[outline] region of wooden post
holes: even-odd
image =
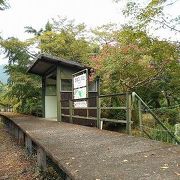
[[[18,131],[19,131],[17,126],[15,124],[14,129],[14,134],[16,139],[18,140]]]
[[[180,123],[179,123],[175,125],[175,134],[174,135],[176,136],[177,140],[179,140],[180,142]],[[177,141],[176,144],[178,144]]]
[[[97,82],[97,94],[96,98],[97,112],[97,128],[98,128],[102,129],[102,125],[103,121],[101,124],[101,110],[100,95],[100,80],[98,77]]]
[[[37,161],[38,167],[42,168],[40,169],[46,170],[47,168],[46,157],[46,153],[45,152],[42,148],[38,146],[37,149]]]
[[[46,77],[42,77],[42,117],[45,118],[45,99],[46,85]]]
[[[32,155],[32,141],[29,136],[26,135],[25,138],[25,147],[29,154]]]
[[[69,111],[70,119],[70,123],[73,123],[72,115],[73,105],[72,101],[70,99],[69,102]]]
[[[142,122],[142,113],[141,109],[142,109],[141,101],[139,99],[138,102],[138,112],[139,124],[141,132],[141,136],[143,131]]]
[[[131,129],[131,122],[132,116],[131,118],[132,114],[132,109],[131,105],[132,107],[131,102],[131,94],[127,93],[126,94],[126,122],[127,120],[126,126],[126,130],[129,135],[131,135],[132,134]]]
[[[14,137],[15,135],[15,126],[13,122],[11,124],[11,133]]]
[[[96,97],[97,109],[97,128],[100,128],[100,123],[101,113],[100,104],[100,100],[99,96]]]
[[[60,92],[61,86],[61,74],[60,67],[58,64],[57,66],[56,81],[56,86],[57,100],[57,121],[61,121],[61,90]]]
[[[18,140],[18,144],[24,145],[24,132],[23,131],[19,129]]]
[[[89,96],[89,72],[87,68],[86,70],[86,98],[90,97]],[[89,109],[86,110],[87,115],[87,119],[89,116]],[[89,106],[89,99],[86,100],[87,104],[87,109]]]

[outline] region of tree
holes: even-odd
[[[0,44],[1,46],[4,51],[5,57],[9,59],[8,60],[9,65],[17,64],[24,67],[25,66],[27,65],[29,61],[30,55],[28,51],[28,46],[29,48],[30,44],[29,42],[23,42],[19,40],[16,38],[12,37],[5,40],[1,39],[0,42]]]
[[[5,66],[6,71],[10,77],[8,81],[8,85],[6,93],[3,95],[4,99],[10,101],[13,106],[15,111],[26,113],[31,113],[36,109],[39,104],[40,100],[40,83],[38,78],[34,76],[30,75],[29,76],[26,72],[28,67],[28,65],[31,61],[31,55],[28,50],[30,43],[28,42],[23,42],[19,40],[16,38],[9,38],[5,40],[2,39],[0,42],[1,47],[4,52],[5,56],[9,59],[9,64]]]
[[[25,32],[28,33],[32,34],[36,36],[40,36],[43,32],[52,31],[52,26],[50,22],[48,21],[46,24],[44,29],[42,28],[39,29],[41,30],[36,30],[36,29],[30,26],[26,26],[25,28]]]
[[[129,16],[129,20],[127,24],[131,24],[134,28],[143,29],[149,30],[153,28],[155,30],[162,28],[171,30],[172,31],[176,33],[180,33],[180,16],[173,17],[168,14],[167,11],[170,6],[174,6],[179,2],[176,0],[152,0],[148,2],[131,0],[127,0],[126,6],[123,12],[123,13],[127,19]],[[120,2],[122,0],[113,0],[116,2]]]
[[[91,46],[87,40],[86,39],[86,28],[84,24],[80,24],[76,25],[75,26],[74,21],[67,20],[66,18],[64,19],[54,20],[53,23],[47,23],[44,30],[41,31],[41,33],[34,33],[35,37],[35,43],[38,43],[38,48],[41,52],[46,53],[63,58],[70,60],[73,60],[87,64],[89,64],[88,60],[93,48]],[[34,30],[33,30],[32,32],[38,32]]]
[[[6,0],[0,0],[0,10],[4,10],[8,8],[9,6]]]
[[[103,89],[105,93],[133,91],[140,92],[147,101],[149,99],[145,95],[141,89],[148,89],[153,95],[153,90],[149,89],[149,86],[157,86],[158,88],[154,88],[159,93],[154,96],[155,102],[158,102],[153,106],[158,106],[159,101],[158,98],[161,91],[168,92],[168,88],[172,93],[172,89],[173,83],[179,90],[180,78],[180,73],[179,75],[180,65],[178,59],[179,52],[176,44],[173,44],[166,41],[161,41],[155,38],[151,38],[144,32],[138,30],[134,30],[131,28],[127,27],[123,29],[112,34],[114,40],[113,44],[105,44],[100,51],[99,55],[94,56],[92,60],[98,74],[102,78],[103,84]],[[174,79],[176,73],[176,81]],[[174,81],[177,83],[175,85]]]
[[[91,53],[93,48],[91,47],[83,34],[85,31],[85,26],[82,24],[74,25],[72,21],[63,21],[62,25],[59,20],[53,23],[47,22],[44,28],[42,28],[38,31],[31,27],[25,27],[27,32],[35,34],[33,38],[25,41],[21,41],[14,37],[6,39],[0,39],[0,45],[2,50],[6,57],[9,61],[8,65],[5,67],[6,71],[10,77],[8,83],[8,88],[5,95],[3,97],[11,101],[16,111],[26,113],[32,113],[39,106],[41,101],[40,92],[40,88],[41,84],[38,77],[27,74],[26,73],[29,64],[31,64],[31,61],[35,55],[31,52],[31,48],[36,44],[38,44],[38,49],[42,52],[48,53],[54,55],[67,59],[71,59],[88,64],[88,59]],[[61,25],[57,26],[59,22]]]

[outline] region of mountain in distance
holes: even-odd
[[[6,74],[4,68],[3,70],[4,66],[5,65],[0,65],[0,81],[5,84],[7,83],[8,75]]]

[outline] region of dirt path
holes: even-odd
[[[31,157],[32,158],[28,157],[28,156],[22,146],[17,145],[16,140],[8,134],[3,126],[4,125],[0,123],[0,180],[10,179],[17,180],[24,180],[41,179],[40,175],[37,170],[35,164],[36,164],[35,159]]]

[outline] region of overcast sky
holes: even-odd
[[[118,6],[110,0],[9,0],[10,2],[11,8],[5,11],[0,11],[0,26],[1,36],[6,37],[12,36],[16,36],[22,39],[26,38],[28,35],[24,33],[24,26],[31,26],[38,29],[42,27],[47,21],[57,17],[59,15],[63,17],[65,16],[71,19],[75,19],[75,21],[80,23],[83,22],[89,26],[94,26],[102,24],[109,22],[117,22],[117,23],[121,21],[121,14]]]
[[[31,26],[36,29],[39,29],[45,25],[47,21],[53,18],[57,18],[58,15],[64,17],[66,16],[69,19],[75,19],[75,22],[80,23],[84,22],[88,27],[93,27],[111,22],[123,24],[125,20],[122,15],[121,8],[122,10],[123,5],[126,0],[122,0],[122,3],[119,4],[113,3],[113,0],[9,0],[10,4],[10,9],[4,11],[0,11],[0,30],[1,34],[0,35],[4,38],[13,37],[11,36],[17,37],[23,40],[29,37],[28,33],[24,33],[24,26]],[[170,8],[170,12],[169,13],[177,15],[179,12],[180,4],[180,0],[175,7]],[[6,60],[1,60],[3,58],[0,58],[0,65],[1,64],[6,62]],[[162,36],[162,33],[157,34]]]

